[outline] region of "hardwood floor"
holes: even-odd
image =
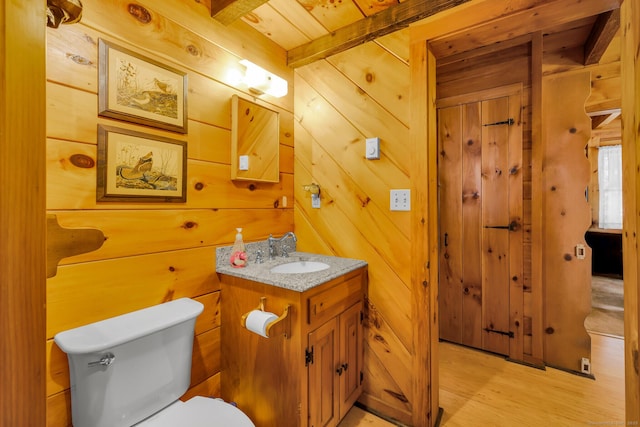
[[[624,378],[623,339],[592,334],[592,370],[595,380],[551,368],[542,370],[507,361],[502,357],[448,343],[440,343],[440,405],[445,411],[440,425],[447,427],[490,427],[587,426],[591,425],[624,426]],[[357,408],[353,408],[338,427],[387,427],[395,425]]]
[[[338,426],[339,427],[392,427],[396,425],[378,417],[358,407],[353,406]]]

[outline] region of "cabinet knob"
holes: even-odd
[[[346,371],[348,368],[348,363],[344,363],[346,364],[342,364],[341,366],[344,371]]]
[[[336,369],[336,373],[340,376],[341,376],[343,371],[343,367],[341,366]]]

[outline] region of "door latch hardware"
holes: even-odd
[[[102,355],[100,359],[96,361],[90,362],[88,364],[89,367],[102,366],[107,366],[111,365],[114,361],[115,360],[115,356],[114,354],[109,352]]]
[[[509,118],[508,120],[500,121],[482,125],[485,126],[485,127],[488,126],[505,125],[509,125],[510,126],[514,124],[515,122],[513,118]]]
[[[514,332],[510,331],[502,331],[486,328],[484,328],[484,331],[491,333],[496,333],[502,335],[508,336],[510,338],[514,338],[515,335]]]

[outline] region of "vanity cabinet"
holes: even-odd
[[[361,394],[363,377],[363,315],[366,284],[366,267],[362,267],[322,284],[301,292],[232,276],[221,274],[221,335],[222,361],[220,382],[222,398],[234,402],[250,417],[257,427],[307,426],[312,427],[325,427],[336,426]],[[273,327],[269,339],[245,329],[241,324],[242,315],[258,307],[263,297],[264,310],[280,316],[288,306],[288,319]]]

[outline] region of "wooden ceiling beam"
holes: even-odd
[[[615,36],[620,26],[620,9],[615,9],[599,15],[587,40],[584,47],[584,65],[590,65],[598,63],[611,42]]]
[[[268,0],[219,0],[211,2],[211,16],[224,25],[228,25],[245,15],[249,13],[267,1]]]
[[[288,65],[294,68],[299,67],[330,56],[406,27],[410,24],[465,3],[470,0],[408,0],[363,19],[353,23],[312,41],[288,51]]]

